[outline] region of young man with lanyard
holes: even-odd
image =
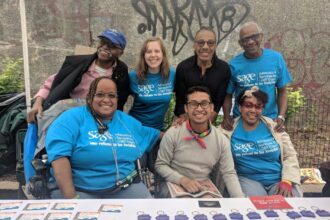
[[[233,159],[230,150],[230,144],[223,134],[210,123],[209,118],[214,110],[214,106],[208,88],[201,86],[193,86],[187,90],[186,103],[184,107],[187,116],[187,120],[179,126],[172,126],[164,135],[161,142],[155,167],[157,173],[167,181],[180,185],[187,191],[191,193],[195,193],[204,190],[198,180],[202,180],[211,179],[212,171],[217,176],[222,176],[223,181],[231,197],[244,197],[238,179],[234,166]],[[169,197],[169,191],[166,184],[161,183],[160,190],[160,197]]]
[[[40,88],[38,92],[34,97],[35,100],[32,108],[27,117],[27,122],[36,123],[35,116],[37,114],[41,116],[43,111],[44,111],[57,102],[57,101],[70,98],[85,98],[87,94],[90,83],[96,78],[103,76],[109,76],[116,82],[118,90],[118,109],[122,110],[129,94],[129,86],[128,69],[126,64],[118,59],[123,54],[126,44],[126,39],[124,34],[114,29],[110,29],[106,28],[98,37],[100,40],[96,53],[91,55],[81,55],[67,56],[59,72],[50,76]]]
[[[234,93],[236,98],[244,90],[249,89],[253,86],[257,86],[269,95],[269,100],[264,109],[263,115],[272,118],[277,124],[275,131],[279,132],[284,131],[285,114],[287,109],[287,96],[286,85],[292,81],[292,79],[283,57],[279,52],[269,49],[261,49],[261,43],[263,38],[263,34],[256,22],[248,22],[241,27],[239,34],[240,37],[239,44],[245,51],[236,56],[230,61],[231,77],[228,87],[223,107],[224,115],[224,120],[222,124],[222,127],[227,130],[233,130],[233,119],[230,115],[232,104],[232,97]],[[238,108],[237,100],[235,100],[233,115],[234,118],[240,115]]]

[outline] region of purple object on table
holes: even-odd
[[[151,216],[147,214],[140,214],[142,215],[138,215],[138,220],[151,220]]]
[[[301,215],[297,212],[293,211],[289,211],[288,213],[287,211],[287,216],[292,219],[301,218]]]
[[[198,214],[194,216],[194,220],[208,220],[207,216],[203,214]]]
[[[247,216],[249,219],[261,219],[260,213],[259,215],[257,212],[252,212],[252,211],[248,213]]]
[[[220,214],[216,214],[213,216],[213,220],[227,220],[226,216],[224,214],[218,213]]]
[[[175,216],[175,220],[188,220],[189,219],[187,215],[181,214],[179,214]]]

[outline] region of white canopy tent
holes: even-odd
[[[24,73],[25,91],[26,101],[27,111],[29,111],[31,107],[31,103],[30,86],[30,79],[29,68],[28,49],[27,32],[26,21],[25,4],[25,0],[20,0],[20,11],[21,23],[22,39],[23,57],[24,69]]]

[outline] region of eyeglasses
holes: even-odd
[[[201,106],[202,109],[206,109],[210,107],[211,102],[207,101],[198,102],[196,101],[191,101],[187,103],[188,106],[193,109],[197,109],[199,105],[200,106]]]
[[[252,109],[253,107],[258,111],[259,111],[263,110],[264,106],[263,104],[254,104],[250,102],[244,102],[243,101],[242,106],[248,109]]]
[[[210,47],[212,47],[217,43],[213,40],[209,40],[207,41],[203,40],[199,40],[194,42],[200,47],[202,47],[206,44],[205,43]]]
[[[250,36],[245,37],[240,39],[240,41],[242,44],[246,44],[250,41],[248,40],[253,40],[254,41],[258,40],[258,39],[260,35],[260,33],[256,33],[258,34],[254,34]]]
[[[97,93],[93,96],[99,99],[104,99],[106,96],[111,99],[115,99],[119,97],[118,96],[116,93],[105,93],[99,92]]]

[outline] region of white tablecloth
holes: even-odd
[[[183,213],[187,215],[189,219],[194,220],[197,214],[205,214],[209,220],[213,220],[214,213],[222,213],[229,219],[229,214],[234,211],[237,211],[243,215],[245,220],[249,218],[245,215],[251,211],[255,211],[261,215],[262,219],[289,219],[285,212],[293,210],[274,210],[279,214],[279,218],[267,218],[264,213],[265,210],[257,210],[248,198],[240,199],[231,198],[229,199],[144,199],[110,200],[0,200],[0,219],[5,219],[5,216],[11,216],[11,219],[18,219],[20,215],[22,219],[28,219],[34,213],[36,219],[49,219],[45,217],[50,213],[61,213],[65,213],[70,216],[69,219],[76,219],[77,213],[82,212],[92,212],[91,216],[98,216],[98,219],[115,220],[134,220],[138,219],[138,215],[150,215],[152,220],[159,220],[159,214],[168,215],[170,220],[174,220],[177,213]],[[300,212],[304,208],[315,212],[316,209],[322,209],[330,212],[330,198],[287,198],[287,202],[292,206],[294,211]],[[220,202],[221,208],[203,208],[199,207],[199,200],[209,201],[216,200]],[[63,203],[67,203],[66,205],[75,207],[73,210],[54,210],[54,205],[60,205]],[[108,210],[109,205],[119,212],[105,212],[99,211],[103,204],[104,210]],[[41,206],[45,208],[44,210],[29,210],[35,206]],[[318,217],[315,219],[330,219],[330,217]],[[37,218],[37,214],[43,215],[43,218]],[[313,219],[303,217],[299,219]]]

